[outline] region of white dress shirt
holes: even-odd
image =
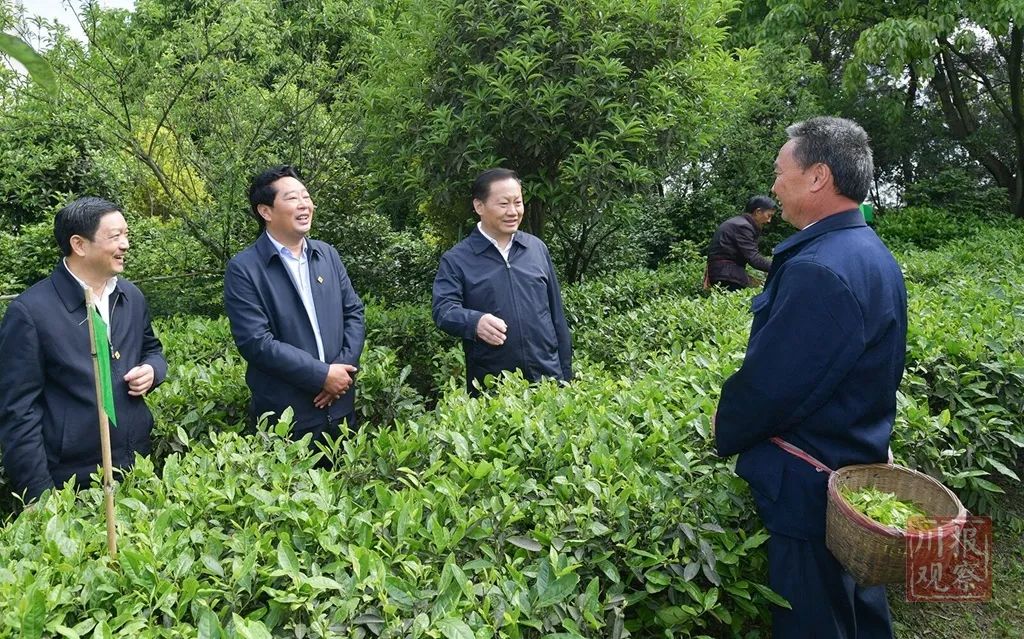
[[[325,361],[325,354],[320,330],[317,318],[309,280],[309,268],[307,254],[307,241],[303,238],[298,257],[294,256],[289,249],[279,242],[267,231],[268,237],[277,251],[286,267],[299,294],[314,333],[320,361]]]
[[[499,251],[506,263],[508,263],[509,256],[515,233],[510,236],[508,242],[504,248],[493,238],[487,234],[482,225],[482,222],[478,222],[477,227],[481,234],[495,246]]]
[[[114,276],[107,280],[101,295],[95,301],[98,312],[105,323],[107,327],[107,336],[109,342],[111,328],[109,299],[116,286],[118,277]],[[91,287],[81,279],[68,267],[66,258],[64,258],[63,263],[69,274],[81,285],[84,290],[90,291],[90,298],[95,297],[91,293]]]

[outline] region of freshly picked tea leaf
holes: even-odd
[[[844,488],[840,491],[844,499],[860,512],[871,519],[881,524],[905,530],[922,531],[934,528],[934,521],[928,518],[927,514],[913,502],[899,500],[894,493],[885,492],[873,487],[867,487],[856,490]]]

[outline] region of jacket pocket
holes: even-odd
[[[73,414],[69,420],[67,412],[61,418],[59,429],[61,440],[59,460],[60,465],[80,465],[84,462],[101,458],[98,428],[97,423],[93,420],[86,420],[84,424],[90,424],[94,428],[86,428],[83,423],[76,422]],[[96,418],[95,413],[91,417]]]

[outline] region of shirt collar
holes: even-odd
[[[507,251],[510,247],[516,236],[516,231],[511,235],[508,243],[504,249],[501,248],[496,240],[486,233],[482,225],[482,221],[477,223],[477,228],[483,236],[493,244],[497,248],[501,251]]]
[[[115,290],[118,279],[116,275],[108,279],[104,286],[102,297],[107,297]],[[76,282],[84,289],[91,289],[91,287],[74,273],[67,264],[67,259],[66,257],[62,259],[63,266]]]
[[[266,234],[268,238],[275,248],[276,252],[284,257],[289,257],[293,259],[297,259],[292,254],[290,250],[277,240],[267,231]],[[307,251],[307,244],[306,239],[304,236],[300,249],[300,254],[304,256]]]

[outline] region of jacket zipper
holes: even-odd
[[[113,337],[114,333],[113,324],[114,313],[117,303],[121,296],[115,292],[112,297],[108,314],[108,328],[109,332],[108,337],[108,346],[110,350],[110,354],[112,358],[115,351],[113,343]]]
[[[121,296],[120,293],[115,291],[112,295],[108,316],[109,321],[108,325],[109,331],[108,340],[108,347],[110,350],[112,379],[113,378],[115,363],[119,361],[119,357],[115,357],[116,350],[113,343],[114,329],[114,313],[117,303]],[[127,435],[127,444],[129,452],[135,450],[135,441],[133,429],[126,424],[124,424]]]
[[[510,247],[509,258],[503,260],[505,261],[512,301],[513,310],[519,330],[523,330],[523,325],[520,317],[518,304],[516,298],[515,285],[511,270],[510,260],[512,256],[511,248]],[[525,345],[525,340],[520,336],[516,336],[518,337],[521,360],[524,368],[523,373],[528,379],[530,374],[528,369],[529,363],[526,356]]]

